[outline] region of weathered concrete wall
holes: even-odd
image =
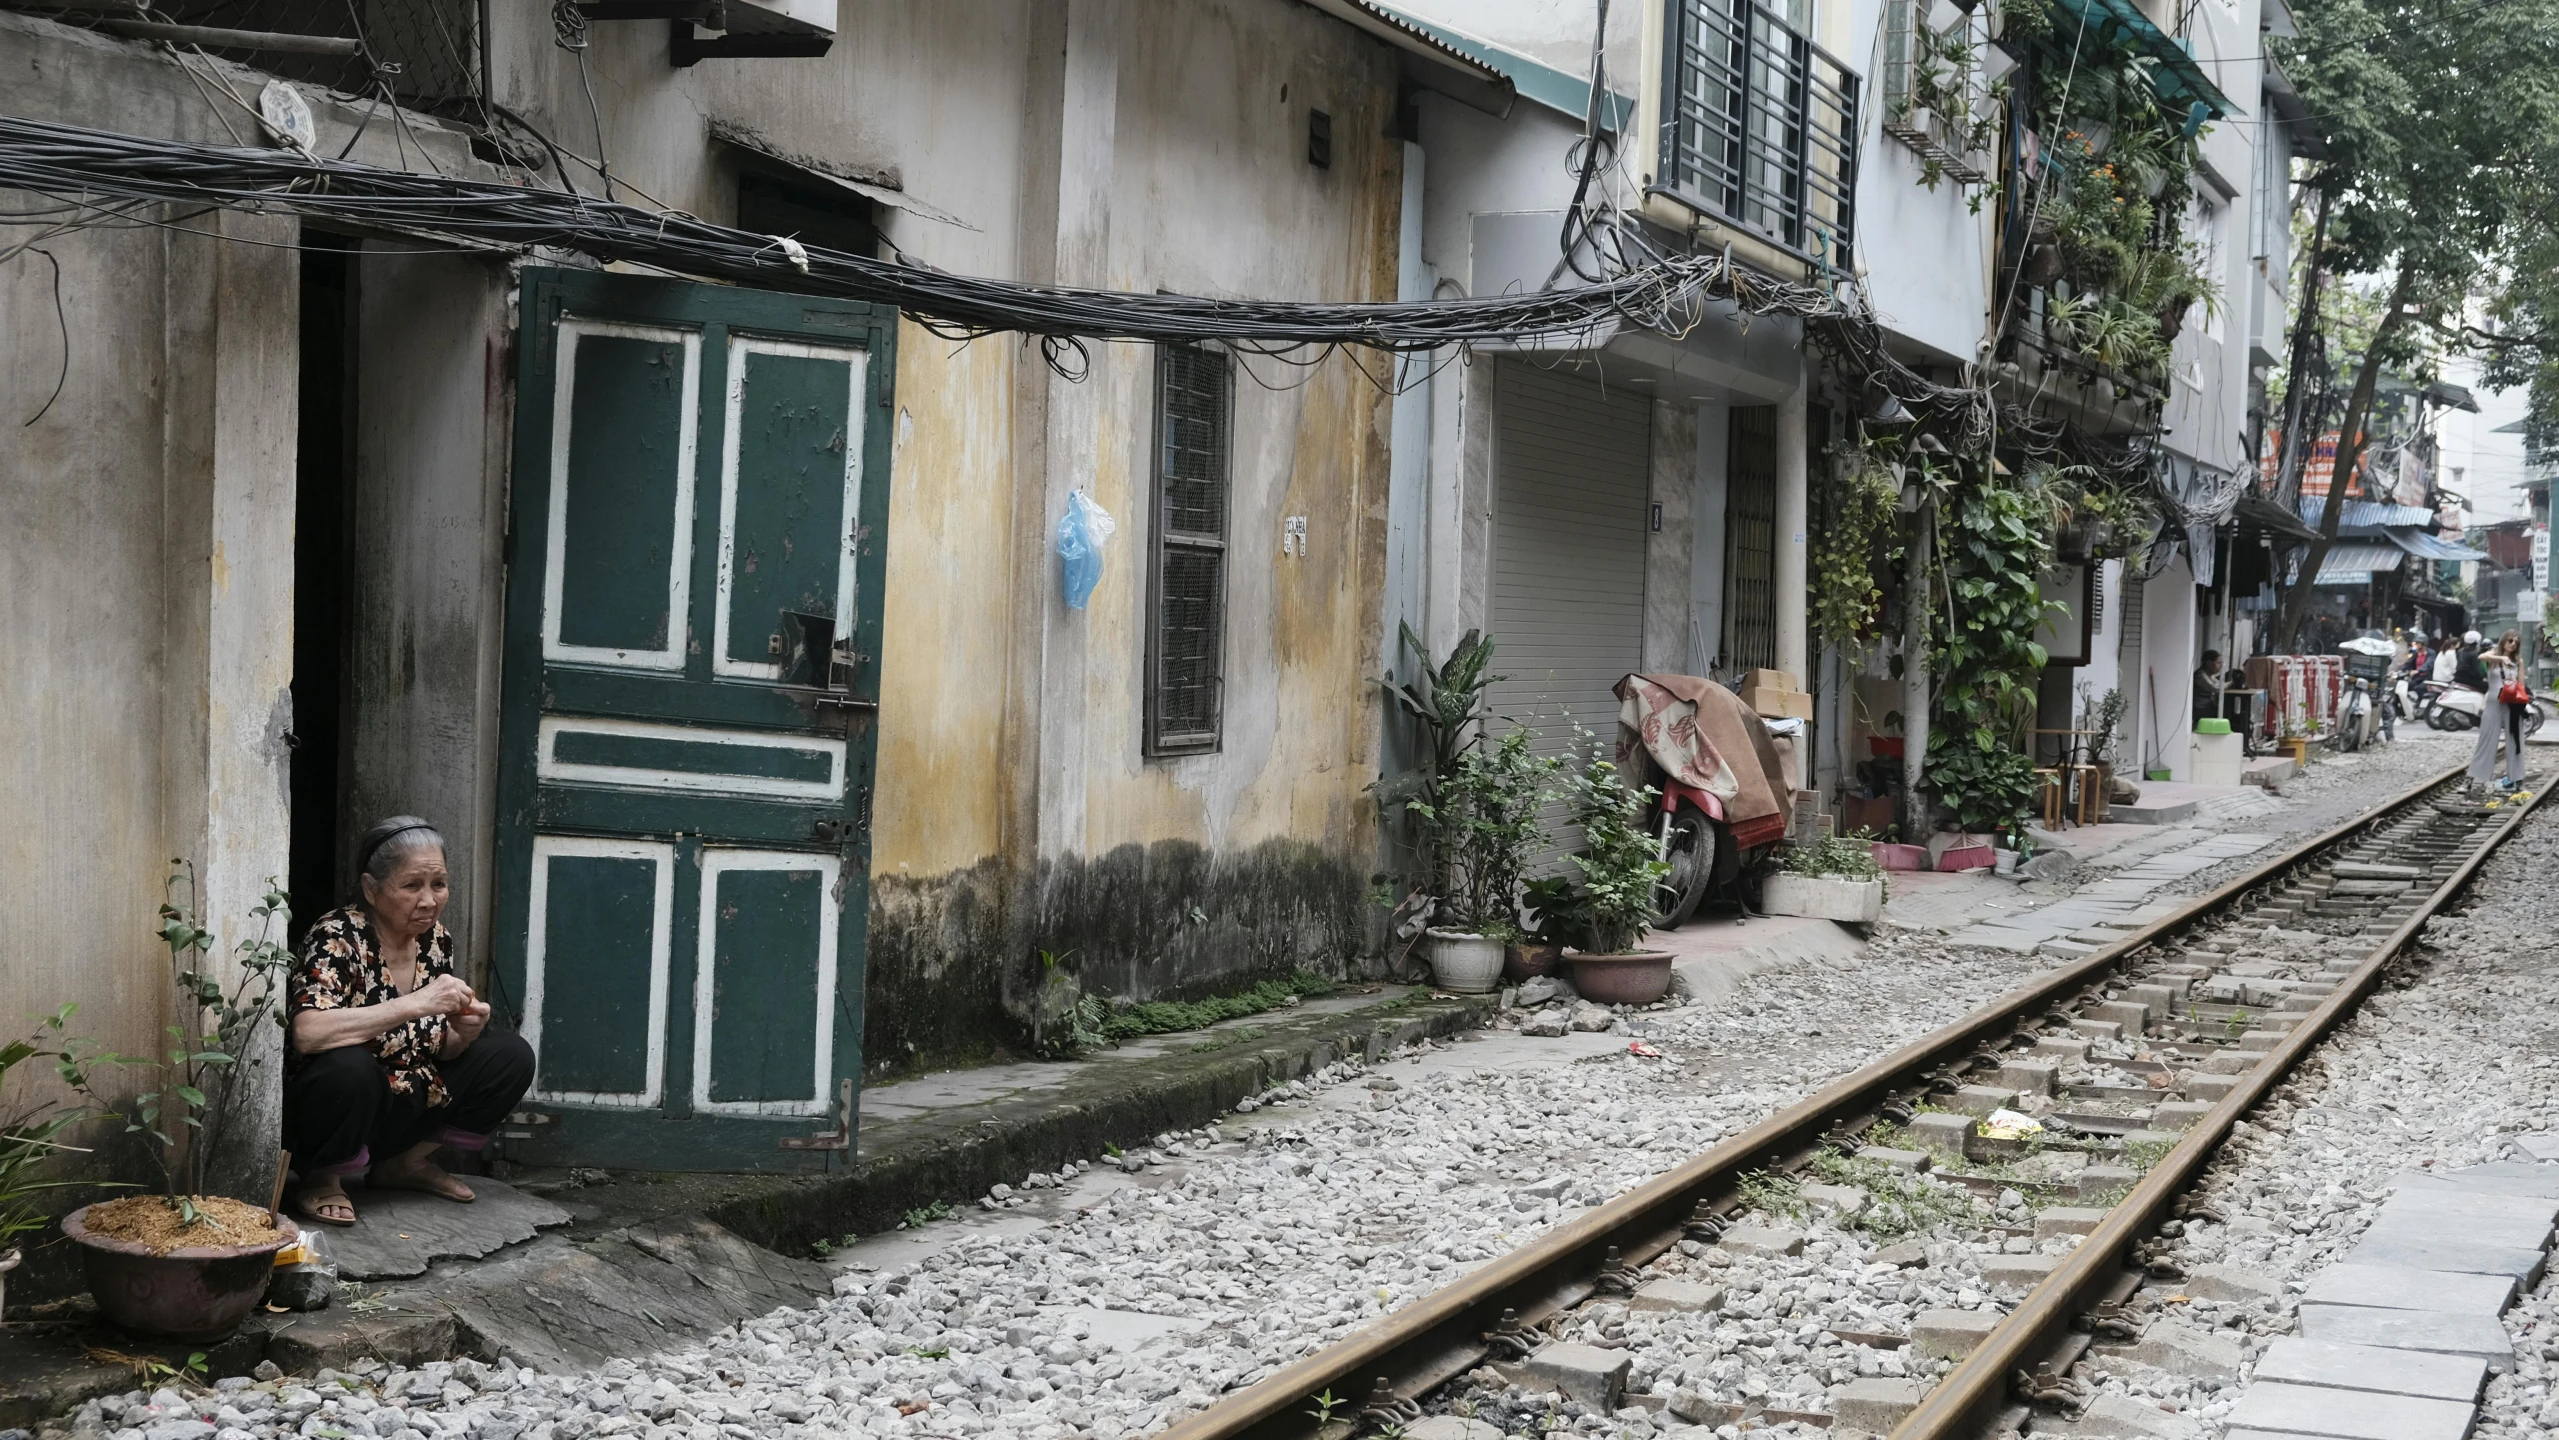
[[[1035,349],[1003,338],[956,346],[910,323],[902,332],[888,551],[866,1053],[885,1062],[965,1054],[1012,1030],[1005,1010],[1045,952],[1073,955],[1096,987],[1138,995],[1186,991],[1358,950],[1367,917],[1362,890],[1374,865],[1380,608],[1388,487],[1388,399],[1343,356],[1308,371],[1248,356],[1236,382],[1223,747],[1213,755],[1147,759],[1142,730],[1154,361],[1150,347],[1094,344],[1080,383],[1052,376]],[[663,24],[595,24],[586,58],[615,175],[656,200],[717,218],[734,214],[734,162],[706,137],[711,122],[755,132],[778,149],[899,184],[962,225],[880,212],[891,245],[954,272],[1128,290],[1303,298],[1389,298],[1397,286],[1401,146],[1386,137],[1397,82],[1390,51],[1320,13],[1264,0],[1079,0],[956,7],[912,1],[845,7],[834,51],[824,59],[667,65]],[[494,61],[500,95],[582,150],[595,131],[575,61],[555,48],[543,15],[499,15]],[[1050,536],[1069,491],[1086,488],[1120,523],[1089,609],[1063,608]],[[1332,167],[1306,162],[1308,111],[1332,115]],[[1310,517],[1308,554],[1278,555],[1285,517]]]

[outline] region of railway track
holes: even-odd
[[[2064,1254],[2011,1262],[2032,1289],[1899,1419],[1865,1423],[1897,1440],[1970,1440],[2017,1428],[2036,1404],[2067,1409],[2074,1400],[2069,1370],[2146,1280],[2175,1272],[2149,1249],[2188,1187],[2240,1119],[2389,975],[2391,965],[2537,802],[2537,797],[2491,809],[2460,798],[2454,769],[2295,846],[2117,943],[2065,965],[1845,1077],[1695,1158],[1165,1431],[1165,1440],[1344,1440],[1364,1434],[1403,1435],[1453,1381],[1488,1363],[1536,1367],[1583,1305],[1625,1297],[1719,1240],[1770,1184],[1810,1175],[1823,1157],[1874,1156],[1903,1167],[1933,1153],[1936,1176],[1985,1194],[2008,1188],[2006,1179],[1974,1173],[2006,1147],[2081,1152],[2087,1182],[2121,1181],[2099,1209],[2075,1210],[2085,1237]],[[2011,1104],[2039,1113],[2047,1129],[2028,1144],[1981,1136],[1975,1117]],[[2291,965],[2256,964],[2245,956],[2269,927],[2293,938]],[[1726,1408],[1707,1419],[1830,1424],[1831,1415]],[[2091,1073],[2131,1084],[2088,1083]]]

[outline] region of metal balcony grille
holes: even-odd
[[[1150,603],[1147,750],[1156,756],[1216,750],[1221,736],[1223,640],[1232,418],[1232,375],[1227,354],[1202,346],[1168,345],[1158,348],[1158,456],[1153,520],[1154,558]]]
[[[1800,257],[1837,270],[1851,268],[1859,80],[1848,68],[1793,29],[1779,13],[1750,0],[1663,0],[1669,7],[1657,189],[1704,213],[1720,216]]]

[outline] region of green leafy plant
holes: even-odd
[[[74,1093],[87,1092],[86,1053],[95,1049],[87,1042],[66,1037],[66,1027],[77,1006],[69,1004],[42,1020],[32,1036],[0,1046],[0,1255],[10,1251],[16,1238],[41,1231],[50,1222],[44,1202],[47,1192],[102,1182],[43,1177],[47,1165],[63,1153],[83,1150],[61,1139],[68,1130],[104,1112],[91,1105],[67,1105],[52,1101],[14,1103],[7,1096],[7,1077],[22,1064],[49,1063]]]
[[[1559,762],[1533,753],[1529,731],[1514,727],[1492,746],[1475,745],[1459,752],[1449,773],[1439,779],[1434,799],[1407,802],[1429,853],[1436,857],[1434,922],[1445,928],[1506,938],[1515,937],[1513,898],[1530,854],[1546,837],[1540,813]]]
[[[906,1210],[896,1228],[903,1230],[920,1228],[925,1225],[955,1216],[961,1212],[956,1205],[947,1201],[936,1201],[927,1205]],[[1115,1156],[1119,1153],[1113,1149],[1108,1152]]]
[[[1643,822],[1645,809],[1658,793],[1649,787],[1639,791],[1627,786],[1612,759],[1605,758],[1599,737],[1576,722],[1574,747],[1578,768],[1566,783],[1571,818],[1583,831],[1585,850],[1568,858],[1582,879],[1578,890],[1589,953],[1618,955],[1632,950],[1655,919],[1655,888],[1670,869]]]
[[[1426,666],[1417,682],[1385,686],[1395,706],[1415,727],[1421,764],[1376,786],[1380,802],[1405,815],[1418,865],[1413,881],[1434,900],[1432,921],[1443,928],[1508,936],[1514,893],[1528,853],[1543,839],[1537,818],[1555,762],[1532,753],[1526,733],[1517,729],[1486,750],[1486,691],[1503,677],[1489,672],[1494,646],[1491,638],[1470,630],[1437,666]],[[1400,641],[1418,653],[1423,642],[1405,625]]]
[[[2020,835],[2035,798],[2034,764],[2021,741],[2035,709],[2037,678],[2048,656],[2034,638],[2046,611],[2038,580],[2050,556],[2052,497],[2026,486],[1997,484],[1985,476],[1956,489],[1941,506],[1938,565],[1943,609],[1931,629],[1934,720],[1923,781],[1967,833]]]
[[[1777,857],[1778,868],[1789,873],[1816,876],[1834,876],[1859,881],[1885,878],[1883,870],[1873,857],[1871,841],[1852,837],[1823,836],[1813,841],[1784,848]]]
[[[1587,929],[1584,903],[1568,877],[1550,874],[1527,881],[1522,888],[1520,903],[1523,917],[1523,939],[1531,943],[1587,948]]]
[[[2118,686],[2109,689],[2102,695],[2084,702],[2077,728],[2083,731],[2090,764],[2110,765],[2122,722],[2128,708],[2128,698]]]
[[[1900,488],[1899,462],[1903,443],[1898,437],[1870,435],[1861,428],[1853,438],[1835,445],[1821,499],[1825,522],[1813,537],[1809,618],[1814,634],[1835,646],[1852,646],[1872,628],[1881,606],[1879,567],[1890,565],[1899,555],[1893,524]]]
[[[226,1157],[244,1086],[238,1069],[261,1031],[283,1025],[282,982],[294,959],[278,936],[290,923],[289,900],[274,879],[251,915],[259,929],[234,948],[228,985],[210,963],[216,937],[199,915],[200,888],[193,864],[175,859],[159,910],[157,935],[167,949],[177,998],[177,1020],[164,1028],[166,1042],[157,1059],[84,1052],[61,1076],[92,1105],[125,1121],[124,1133],[146,1136],[161,1175],[164,1196],[185,1225],[197,1224],[209,1181]],[[122,1113],[104,1104],[90,1080],[90,1068],[107,1063],[156,1072],[158,1082],[141,1090]]]

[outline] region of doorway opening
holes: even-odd
[[[348,549],[352,483],[355,242],[346,237],[306,230],[301,254],[299,410],[295,510],[295,575],[288,887],[297,942],[300,929],[344,899],[341,785],[349,614]]]

